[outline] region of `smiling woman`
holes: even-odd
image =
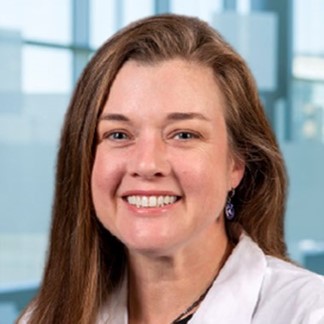
[[[223,97],[210,68],[180,59],[172,59],[167,61],[147,66],[131,60],[124,64],[111,87],[109,96],[101,114],[108,117],[119,115],[118,120],[109,118],[101,119],[98,128],[98,143],[92,175],[92,191],[96,214],[103,225],[115,236],[128,247],[129,252],[134,250],[139,253],[142,249],[155,255],[168,256],[174,253],[182,255],[183,249],[193,251],[196,245],[208,255],[222,256],[222,251],[207,251],[226,247],[226,237],[224,224],[220,217],[225,203],[227,192],[236,187],[242,178],[244,170],[244,163],[233,158],[229,151],[224,113]],[[158,200],[163,202],[162,206],[156,206]]]
[[[96,53],[81,77],[66,116],[58,159],[56,185],[49,255],[42,285],[38,295],[20,319],[21,323],[191,323],[254,323],[321,323],[324,318],[324,279],[288,262],[283,235],[283,222],[286,188],[285,168],[278,146],[263,111],[254,81],[244,62],[216,31],[198,19],[172,15],[148,18],[134,23],[115,35]]]

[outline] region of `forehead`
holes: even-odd
[[[132,60],[125,63],[118,73],[111,87],[107,102],[104,107],[104,112],[113,111],[117,111],[130,112],[135,109],[144,112],[144,107],[151,107],[152,110],[164,111],[169,113],[176,111],[181,112],[182,110],[195,112],[199,111],[212,112],[223,112],[224,106],[224,102],[223,95],[218,85],[217,80],[212,69],[196,62],[188,61],[181,59],[174,59],[153,64],[148,64]]]

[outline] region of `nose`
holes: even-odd
[[[139,177],[150,180],[159,177],[167,176],[171,172],[171,167],[168,159],[167,154],[166,144],[160,136],[147,136],[143,139],[138,139],[134,147],[133,154],[128,162],[128,170],[132,177]]]

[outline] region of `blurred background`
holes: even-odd
[[[219,30],[246,60],[255,76],[266,112],[279,141],[286,160],[290,181],[290,186],[286,217],[286,237],[291,258],[312,271],[324,274],[324,214],[323,210],[324,190],[324,36],[324,0],[97,0],[0,0],[0,320],[2,324],[12,323],[19,312],[35,293],[43,270],[49,228],[58,138],[64,115],[75,83],[88,60],[96,49],[111,35],[129,22],[145,16],[168,12],[197,16],[206,21]]]

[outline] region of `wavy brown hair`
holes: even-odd
[[[242,58],[226,43],[220,35],[207,24],[195,18],[173,15],[164,15],[146,18],[130,25],[116,34],[97,51],[85,69],[77,85],[67,112],[62,132],[58,157],[49,251],[43,281],[37,296],[29,307],[31,311],[30,323],[41,324],[94,323],[100,307],[122,278],[125,267],[126,259],[124,247],[97,220],[92,202],[90,181],[96,148],[96,130],[98,118],[108,97],[110,88],[119,70],[127,60],[136,60],[146,64],[154,64],[176,58],[180,58],[209,67],[213,70],[226,102],[225,115],[229,139],[234,154],[245,163],[246,168],[244,177],[236,191],[234,202],[237,216],[235,221],[226,223],[228,234],[232,240],[237,240],[237,230],[240,226],[256,241],[266,254],[285,259],[286,255],[283,228],[283,220],[286,191],[286,178],[283,160],[274,136],[266,118],[253,77]]]

